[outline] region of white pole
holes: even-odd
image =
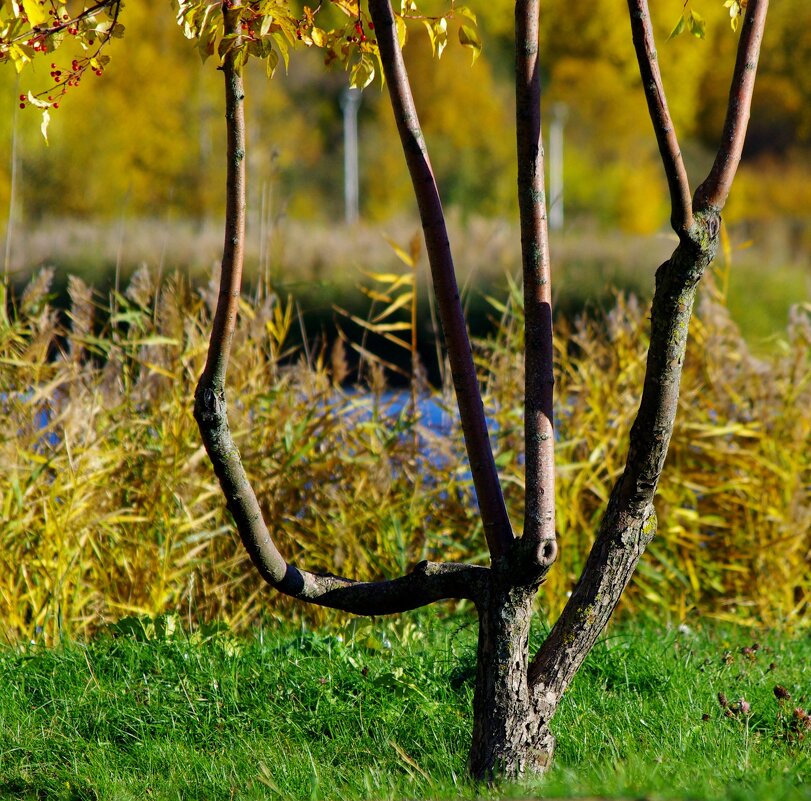
[[[561,230],[564,225],[564,198],[563,153],[564,141],[563,132],[568,109],[564,103],[555,103],[552,108],[552,117],[549,134],[550,148],[550,197],[549,222],[551,230]]]
[[[345,218],[347,224],[352,225],[358,221],[359,215],[359,180],[358,157],[358,132],[357,119],[361,98],[361,90],[353,87],[345,90],[341,96],[341,107],[343,111],[344,143],[344,184]]]
[[[3,282],[7,281],[9,276],[11,261],[11,246],[16,199],[17,181],[17,170],[18,162],[17,155],[18,133],[18,105],[16,101],[20,83],[19,75],[17,76],[14,93],[15,101],[12,122],[11,157],[11,177],[9,203],[7,226],[4,252],[3,273]],[[5,309],[0,314],[0,318],[4,316]]]

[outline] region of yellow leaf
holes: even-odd
[[[36,27],[47,23],[49,18],[47,12],[45,0],[22,0],[23,9],[32,27]]]
[[[373,280],[383,283],[392,283],[400,281],[403,276],[397,273],[381,273],[370,271],[366,271],[363,273]]]
[[[405,46],[407,39],[407,27],[405,21],[401,15],[395,15],[395,19],[397,31],[398,40],[401,48]]]
[[[415,260],[392,240],[391,238],[384,236],[385,241],[386,241],[401,261],[408,266],[413,268],[415,264]]]
[[[375,70],[373,61],[365,53],[361,59],[353,68],[350,74],[350,85],[354,88],[363,89],[371,83],[375,75]]]

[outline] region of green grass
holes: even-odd
[[[802,740],[795,730],[794,706],[811,704],[811,642],[807,636],[792,638],[713,628],[686,633],[648,627],[618,628],[595,649],[564,702],[554,725],[559,738],[555,766],[545,781],[494,790],[473,787],[465,778],[464,762],[469,739],[475,621],[461,613],[450,617],[422,614],[391,622],[360,623],[336,633],[274,628],[236,639],[225,632],[117,635],[51,648],[5,648],[0,654],[0,799],[224,799],[235,798],[354,799],[601,795],[610,797],[811,799],[811,734]],[[725,717],[716,697],[721,691],[733,702],[746,698],[751,712]],[[772,690],[779,683],[793,696],[781,710]],[[757,639],[758,650],[742,651]]]

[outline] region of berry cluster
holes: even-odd
[[[59,108],[60,102],[68,90],[79,86],[83,76],[88,69],[99,78],[104,74],[104,56],[100,60],[97,52],[94,57],[74,58],[71,63],[70,70],[61,70],[56,63],[51,63],[50,76],[53,82],[52,87],[34,95],[42,103],[47,95],[47,104],[55,109]],[[29,98],[20,94],[20,108],[25,109]]]
[[[28,97],[20,94],[20,108],[25,109],[29,101],[41,108],[46,105],[58,110],[61,100],[69,89],[78,87],[85,73],[89,70],[99,78],[103,75],[105,66],[110,58],[101,55],[101,51],[111,38],[110,32],[101,32],[91,29],[83,42],[84,48],[96,48],[92,53],[83,57],[73,58],[69,68],[62,69],[54,61],[50,66],[50,77],[53,83],[51,87]],[[55,20],[52,26],[38,33],[26,42],[36,52],[47,52],[49,48],[48,38],[64,32],[76,38],[81,38],[80,19],[71,19],[69,15],[63,14],[60,20],[55,11],[50,11]],[[117,18],[117,4],[115,10]]]
[[[346,41],[353,43],[363,43],[367,42],[368,38],[365,33],[362,19],[358,18],[353,25],[357,35],[351,35],[346,37]],[[368,27],[370,31],[374,31],[374,23],[370,21],[368,23]],[[372,42],[376,44],[376,41]]]
[[[47,45],[44,36],[37,36],[39,37],[34,37],[25,42],[26,45],[36,52],[43,52],[43,53],[47,51]]]

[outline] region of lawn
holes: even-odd
[[[688,630],[639,625],[615,627],[593,651],[556,716],[558,747],[554,769],[545,780],[496,791],[474,786],[464,778],[474,671],[475,619],[463,610],[446,616],[428,612],[394,621],[361,622],[322,630],[275,626],[237,637],[214,626],[186,634],[175,619],[144,626],[131,619],[85,642],[67,642],[58,647],[6,646],[0,652],[0,799],[220,799],[239,798],[346,799],[603,796],[607,797],[811,799],[811,736],[803,710],[811,704],[811,641],[807,634],[787,636],[699,624]]]

